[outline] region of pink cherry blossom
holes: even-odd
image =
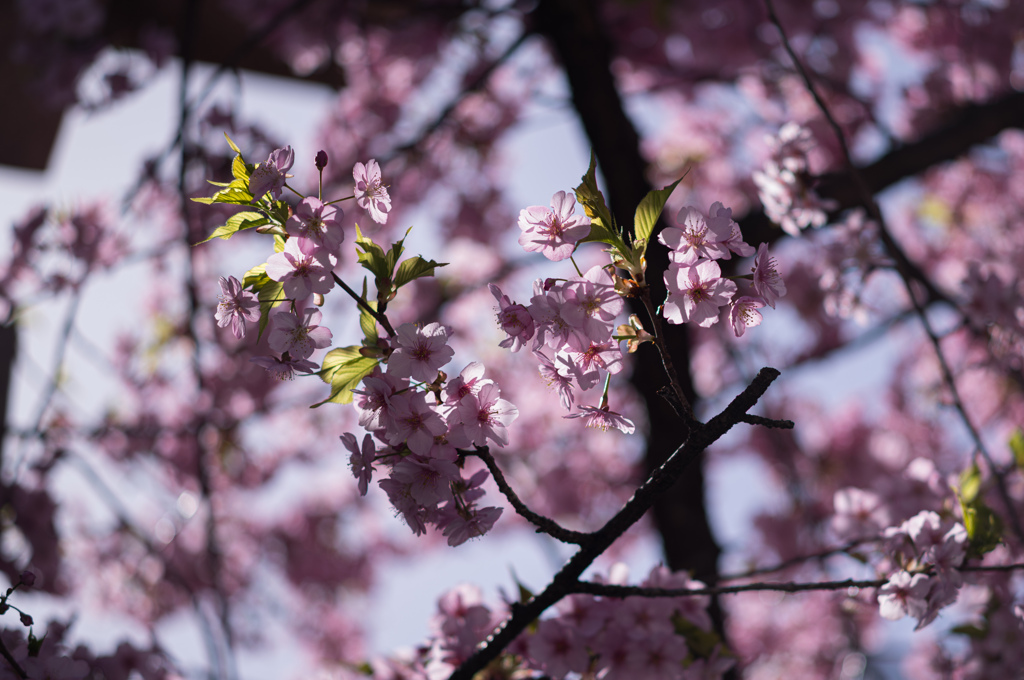
[[[356,436],[349,433],[344,433],[340,437],[344,445],[350,452],[349,464],[355,477],[358,481],[360,495],[365,496],[372,477],[374,460],[376,451],[372,436],[368,434],[364,437],[361,448],[357,446]]]
[[[444,388],[444,403],[451,405],[455,405],[465,396],[469,394],[478,394],[483,385],[492,381],[482,379],[486,368],[479,362],[470,362],[457,377],[448,380]]]
[[[427,455],[434,443],[435,437],[443,435],[447,432],[448,428],[439,414],[431,408],[423,392],[405,392],[395,395],[391,400],[390,416],[386,432],[388,443],[394,446],[406,445],[414,454]]]
[[[582,371],[586,373],[598,368],[613,374],[619,373],[623,367],[623,359],[622,352],[617,341],[611,340],[601,343],[592,342],[586,349],[579,351],[574,350],[569,352],[574,364]],[[585,389],[581,383],[581,388]]]
[[[520,415],[518,409],[508,401],[500,398],[500,389],[495,383],[488,381],[480,389],[478,394],[469,393],[462,397],[457,406],[457,418],[462,430],[474,445],[485,446],[488,439],[500,446],[506,446],[509,440],[507,427]]]
[[[481,536],[488,532],[500,517],[503,511],[500,507],[485,507],[469,511],[468,516],[457,514],[446,523],[442,532],[448,539],[448,544],[453,547],[461,544],[470,539]]]
[[[404,324],[397,329],[395,341],[397,346],[388,359],[388,372],[397,377],[406,377],[419,381],[430,383],[436,379],[440,368],[448,363],[454,355],[454,350],[447,345],[448,333],[447,327],[435,322],[422,327],[409,323]]]
[[[627,434],[632,434],[635,429],[633,422],[618,413],[605,408],[582,405],[577,413],[573,413],[562,417],[570,419],[583,418],[586,426],[596,428],[605,431],[610,428],[618,429]]]
[[[300,373],[309,374],[315,372],[319,367],[314,363],[306,359],[292,358],[286,355],[280,358],[269,356],[262,356],[254,357],[250,360],[255,364],[264,368],[274,377],[281,380],[291,380],[296,372]]]
[[[668,293],[664,308],[664,316],[671,323],[677,324],[691,322],[703,327],[709,327],[718,321],[720,307],[729,303],[737,289],[735,282],[720,278],[721,270],[717,262],[702,260],[693,266],[682,266],[672,263],[664,276]]]
[[[761,313],[756,310],[765,307],[765,303],[761,298],[747,296],[743,296],[735,300],[730,310],[730,322],[733,328],[736,337],[741,337],[744,333],[746,328],[759,326],[763,319]]]
[[[301,201],[294,214],[286,221],[286,228],[289,234],[296,237],[308,238],[318,245],[325,248],[332,254],[336,256],[340,255],[341,247],[344,237],[341,222],[343,214],[341,210],[332,205],[325,205],[318,199],[314,197],[306,197]]]
[[[535,330],[535,323],[527,308],[520,304],[514,303],[505,295],[501,291],[495,284],[491,283],[488,288],[499,304],[498,322],[501,329],[509,336],[500,342],[499,346],[509,349],[513,352],[518,352],[533,337]]]
[[[729,233],[729,237],[721,242],[732,252],[742,257],[746,257],[754,254],[755,249],[744,241],[740,227],[732,218],[732,209],[724,207],[721,202],[716,202],[711,205],[708,214],[709,229],[717,234]],[[731,259],[728,253],[720,259]]]
[[[539,622],[536,631],[529,639],[529,655],[534,661],[539,663],[551,678],[563,678],[570,672],[583,673],[589,665],[590,656],[583,638],[577,634],[574,628],[559,619],[546,619]]]
[[[286,178],[292,176],[285,173],[293,166],[294,158],[294,152],[291,146],[286,147],[272,151],[267,160],[256,167],[249,180],[249,189],[254,201],[258,200],[265,194],[269,192],[275,200],[280,199],[285,184]]]
[[[246,332],[245,321],[258,322],[260,317],[260,304],[255,294],[242,289],[241,282],[232,276],[227,278],[220,276],[219,281],[222,291],[215,316],[219,327],[224,327],[230,324],[232,331],[236,338],[240,339],[244,337]]]
[[[595,264],[582,278],[573,278],[563,287],[565,303],[561,308],[561,316],[573,329],[571,340],[578,350],[593,343],[605,342],[610,338],[616,317],[621,313],[624,305],[623,298],[614,290],[614,282],[607,268]]]
[[[383,185],[380,167],[374,159],[370,159],[365,165],[360,162],[355,163],[353,170],[353,175],[355,182],[354,196],[358,205],[369,212],[372,219],[379,224],[385,224],[391,208],[391,201],[387,188]]]
[[[916,617],[922,615],[927,609],[926,597],[931,584],[925,574],[911,574],[906,571],[899,571],[890,578],[889,582],[879,589],[878,599],[880,615],[884,618],[892,620],[899,620],[908,614]]]
[[[673,262],[684,264],[689,263],[694,256],[712,259],[729,259],[730,255],[729,247],[725,244],[733,237],[732,229],[731,210],[728,215],[718,215],[717,210],[721,208],[721,204],[717,203],[712,207],[716,209],[716,219],[709,221],[703,213],[694,207],[688,206],[680,210],[677,216],[677,222],[681,227],[667,227],[659,233],[657,240],[671,249],[670,258]]]
[[[386,427],[390,413],[391,397],[408,386],[403,379],[384,373],[377,367],[374,372],[364,378],[360,389],[353,389],[354,396],[354,404],[360,413],[358,424],[368,430],[374,430]]]
[[[272,330],[268,336],[268,345],[275,351],[281,353],[287,352],[298,359],[307,359],[317,349],[329,347],[332,341],[332,332],[327,328],[319,325],[323,314],[317,308],[307,308],[303,310],[301,319],[294,313],[287,311],[277,311],[271,317]]]
[[[769,256],[767,244],[763,243],[758,247],[753,270],[753,287],[769,307],[775,308],[775,301],[786,294],[786,287],[778,271],[775,259]]]
[[[391,473],[392,479],[409,485],[409,493],[416,502],[424,506],[432,506],[452,499],[451,483],[460,479],[459,469],[453,462],[437,458],[426,458],[418,456],[408,456],[395,463]]]
[[[519,238],[519,244],[528,252],[539,252],[549,260],[560,261],[571,257],[577,242],[587,236],[590,231],[590,220],[586,216],[574,214],[575,196],[564,191],[558,191],[552,196],[550,208],[542,206],[533,206],[521,210],[518,225],[522,232]]]
[[[542,378],[549,387],[554,389],[558,393],[561,405],[567,410],[571,408],[573,401],[573,395],[572,380],[567,376],[562,374],[552,361],[546,355],[534,349],[534,354],[540,362],[539,371]]]
[[[335,263],[326,249],[317,246],[315,242],[307,238],[288,238],[283,251],[270,256],[266,264],[267,277],[284,284],[284,292],[287,297],[301,301],[314,293],[325,294],[333,288],[334,281],[331,273]]]

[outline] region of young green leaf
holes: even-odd
[[[590,164],[588,170],[582,178],[581,184],[575,188],[576,201],[583,206],[586,215],[591,219],[592,233],[583,241],[597,241],[608,242],[599,236],[614,234],[615,223],[602,193],[596,183],[596,157],[592,150]]]
[[[399,266],[394,279],[394,283],[396,287],[400,287],[417,278],[434,275],[434,268],[442,266],[446,266],[448,263],[440,263],[430,260],[425,260],[417,255],[402,262]]]
[[[358,345],[330,350],[324,358],[322,368],[318,373],[323,381],[331,384],[331,393],[325,400],[313,405],[313,409],[327,403],[337,403],[344,404],[351,403],[353,399],[352,389],[358,386],[364,377],[373,371],[379,362],[377,359],[365,357],[360,354]]]
[[[241,152],[239,148],[227,134],[225,131],[224,135],[230,147],[234,152],[240,156]]]
[[[260,339],[269,321],[269,314],[272,309],[286,300],[283,290],[283,283],[275,281],[264,273],[253,287],[253,291],[257,293],[257,297],[260,303],[260,316],[257,340]]]
[[[220,238],[226,240],[239,231],[262,226],[269,223],[269,219],[259,213],[246,211],[238,213],[229,217],[225,224],[217,228],[204,240],[196,244],[197,245],[208,242],[214,238]]]
[[[653,190],[647,194],[637,207],[634,220],[634,247],[640,246],[641,253],[645,252],[654,228],[664,208],[665,203],[682,178],[660,190]]]

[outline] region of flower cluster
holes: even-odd
[[[721,268],[715,260],[730,260],[733,254],[744,257],[755,254],[754,248],[743,241],[739,226],[732,219],[732,211],[716,201],[706,215],[689,205],[680,211],[677,218],[678,227],[666,227],[658,236],[659,241],[670,249],[670,266],[663,277],[668,291],[664,307],[664,316],[671,324],[691,322],[706,328],[718,322],[721,307],[730,305],[730,322],[737,337],[742,336],[746,329],[761,324],[762,316],[757,310],[767,305],[774,308],[776,299],[786,294],[786,290],[775,261],[769,254],[765,243],[759,246],[752,271],[751,289],[745,295],[738,295],[739,290],[736,282],[723,278]]]
[[[754,171],[753,178],[767,216],[791,236],[799,236],[801,230],[811,227],[819,228],[827,222],[827,211],[835,209],[835,201],[819,198],[812,188],[807,154],[815,145],[809,130],[794,122],[788,122],[780,129],[777,138],[768,137],[773,153],[771,159],[767,161],[762,171]]]
[[[260,356],[252,360],[278,378],[291,379],[296,372],[309,374],[317,370],[317,365],[308,359],[314,350],[331,346],[332,332],[320,324],[322,314],[308,305],[318,301],[336,285],[333,272],[339,262],[344,235],[341,221],[344,214],[342,210],[315,197],[304,197],[282,226],[280,234],[284,242],[265,263],[251,272],[261,273],[280,286],[280,294],[272,300],[272,307],[281,302],[288,302],[287,310],[278,306],[269,316],[269,347],[281,356]],[[294,151],[288,146],[275,150],[251,172],[247,184],[254,205],[271,215],[273,206],[267,194],[275,201],[280,199],[294,161]],[[217,326],[231,328],[236,338],[244,338],[247,323],[260,320],[260,300],[235,277],[222,278],[220,282],[222,293],[216,313]],[[379,166],[372,158],[367,164],[356,163],[352,173],[356,183],[353,195],[359,205],[367,209],[375,221],[384,223],[391,208],[387,190],[382,184]],[[314,160],[320,172],[328,163],[327,154],[321,150]]]
[[[623,367],[623,357],[618,341],[613,338],[615,320],[623,310],[624,302],[616,291],[613,277],[604,266],[594,266],[584,275],[565,280],[539,279],[533,285],[533,295],[528,305],[513,303],[494,283],[488,286],[499,304],[498,324],[507,337],[499,345],[517,352],[532,341],[531,350],[540,363],[540,375],[558,394],[563,407],[570,410],[575,399],[575,389],[586,391],[597,385],[609,375],[619,373]],[[600,407],[580,407],[580,411],[566,417],[582,417],[588,426],[606,429],[610,426],[631,434],[635,429],[631,421],[608,409],[606,394]]]
[[[541,619],[534,629],[518,638],[510,650],[521,657],[524,666],[557,680],[572,674],[608,679],[661,678],[682,680],[718,678],[733,665],[734,661],[715,640],[708,609],[709,596],[601,598],[590,595],[572,595],[559,602],[553,617]],[[484,602],[479,590],[471,586],[460,586],[442,596],[432,623],[433,634],[426,670],[440,676],[465,660],[496,626],[499,618]],[[702,588],[704,584],[658,566],[651,571],[640,587],[692,589]],[[624,572],[623,565],[615,565],[613,573]]]
[[[878,597],[881,617],[896,620],[908,615],[918,618],[917,630],[933,622],[941,609],[955,602],[964,580],[959,570],[966,556],[967,544],[967,532],[962,524],[942,520],[936,512],[924,511],[905,521],[898,527],[891,527],[884,532],[888,554],[893,555],[900,569],[891,575],[888,583],[880,589]]]
[[[502,513],[499,507],[477,507],[476,502],[485,494],[480,487],[489,474],[483,469],[467,479],[462,475],[462,460],[458,449],[491,444],[503,446],[509,442],[507,428],[519,414],[515,406],[500,397],[500,389],[495,382],[484,378],[484,366],[475,362],[468,365],[457,378],[448,381],[443,387],[434,387],[442,381],[439,369],[450,361],[454,351],[447,345],[448,329],[436,322],[422,327],[406,324],[398,328],[385,370],[378,368],[363,380],[354,403],[360,414],[359,423],[384,445],[378,451],[369,433],[357,449],[354,435],[346,434],[342,439],[349,450],[352,469],[365,495],[376,462],[388,467],[388,475],[379,482],[393,506],[416,534],[425,533],[427,524],[440,529],[453,547],[487,532]]]

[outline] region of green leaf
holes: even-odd
[[[973,464],[961,473],[959,480],[959,494],[963,502],[968,505],[972,504],[978,497],[981,487],[981,475],[980,470],[977,465]]]
[[[237,180],[245,183],[245,188],[247,189],[252,170],[247,165],[242,158],[241,155],[237,155],[233,160],[232,165],[232,175]]]
[[[987,626],[981,626],[970,624],[962,624],[949,629],[951,633],[963,635],[973,639],[980,640],[987,638],[989,634],[989,630]]]
[[[373,371],[379,363],[377,359],[361,356],[358,345],[330,350],[324,358],[321,371],[317,372],[323,381],[331,384],[331,392],[329,397],[313,406],[315,408],[327,403],[349,404],[353,399],[352,389],[358,386],[364,377]]]
[[[1002,543],[1003,526],[999,517],[984,502],[981,494],[983,481],[978,465],[972,464],[960,474],[958,489],[954,489],[960,505],[965,529],[969,540],[968,556],[980,557],[990,552]]]
[[[591,219],[592,227],[591,234],[585,240],[594,240],[603,241],[603,238],[594,238],[596,231],[601,233],[614,234],[614,220],[602,193],[597,186],[596,177],[596,157],[592,150],[590,164],[588,170],[582,178],[581,184],[575,188],[576,199],[582,205],[587,216]]]
[[[215,193],[211,200],[212,203],[221,203],[243,205],[251,205],[254,196],[244,187],[236,185],[233,181],[228,187]]]
[[[224,135],[230,147],[236,154],[241,155],[241,153],[238,147],[225,132]]]
[[[355,244],[360,247],[363,252],[357,254],[359,263],[374,275],[375,279],[389,281],[394,267],[388,264],[388,255],[381,246],[375,243],[369,238],[362,235],[356,224],[357,239]]]
[[[417,278],[424,277],[434,276],[434,268],[442,266],[446,266],[448,263],[438,263],[432,260],[428,261],[418,256],[415,256],[404,261],[400,264],[394,278],[394,283],[396,287],[400,287]]]
[[[641,248],[641,253],[645,252],[654,228],[663,210],[665,203],[682,178],[660,190],[653,190],[647,194],[637,207],[634,220],[634,247]]]
[[[1024,470],[1024,432],[1018,427],[1012,434],[1008,443],[1016,465],[1019,469]]]
[[[706,631],[679,614],[674,614],[671,619],[676,633],[685,638],[687,645],[694,656],[700,658],[709,658],[717,647],[722,644],[721,638],[713,631]]]
[[[264,278],[270,278],[265,275],[266,263],[262,263],[246,272],[243,278],[243,288],[248,288],[255,291],[257,289],[251,287],[255,285]]]
[[[262,226],[269,223],[269,219],[257,212],[241,212],[233,215],[227,220],[225,224],[215,229],[212,234],[198,244],[207,242],[215,238],[220,238],[226,240],[239,231]]]
[[[283,283],[272,280],[264,273],[262,277],[253,289],[257,294],[258,299],[260,303],[260,313],[259,330],[257,340],[260,339],[269,321],[269,314],[271,310],[286,300],[283,291]]]

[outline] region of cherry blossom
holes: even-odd
[[[711,207],[715,212],[715,218],[710,220],[696,208],[688,206],[680,210],[677,216],[677,222],[681,227],[667,227],[659,233],[658,240],[671,249],[670,259],[679,264],[691,264],[693,257],[713,259],[727,259],[731,256],[727,242],[733,238],[731,210],[727,214],[720,203],[716,203]]]
[[[250,359],[253,363],[264,368],[274,377],[280,380],[292,380],[296,372],[307,374],[315,372],[319,367],[314,363],[306,359],[293,358],[286,355],[281,357],[260,356]]]
[[[692,266],[672,264],[665,274],[665,282],[668,292],[664,308],[664,316],[671,323],[677,324],[691,322],[703,327],[709,327],[717,322],[719,317],[719,308],[729,303],[737,288],[734,282],[721,278],[721,269],[715,261],[703,260]]]
[[[315,293],[322,294],[329,292],[334,287],[334,281],[331,275],[334,265],[331,255],[323,248],[318,247],[315,242],[307,238],[289,238],[282,252],[269,256],[266,265],[267,276],[284,284],[284,292],[286,296],[300,301]]]
[[[344,237],[341,222],[344,212],[332,205],[325,205],[318,199],[314,197],[306,197],[300,203],[295,212],[286,222],[286,227],[289,234],[296,237],[308,238],[318,245],[325,248],[335,256],[339,255]]]
[[[239,281],[233,277],[220,277],[219,281],[222,291],[215,316],[219,327],[224,327],[230,324],[232,332],[239,340],[244,337],[246,332],[245,321],[256,322],[260,319],[259,302],[254,293],[243,290]]]
[[[734,301],[730,311],[730,321],[736,337],[741,337],[747,328],[759,326],[763,319],[761,313],[756,310],[764,307],[765,303],[763,299],[747,296],[743,296],[738,298]]]
[[[753,270],[753,287],[769,307],[774,309],[776,299],[786,294],[786,288],[778,271],[776,260],[769,255],[767,244],[762,243],[758,248]]]
[[[344,433],[340,437],[344,445],[350,452],[350,466],[355,477],[358,481],[360,495],[365,496],[367,492],[369,483],[372,478],[373,466],[376,450],[372,436],[368,434],[364,437],[361,447],[357,446],[357,438],[350,433]]]
[[[449,362],[454,354],[454,350],[447,345],[448,329],[439,323],[434,322],[421,327],[410,323],[404,324],[397,329],[395,341],[397,345],[388,360],[388,372],[397,377],[405,377],[429,383],[437,378],[438,370]]]
[[[494,284],[488,284],[489,290],[499,303],[498,321],[499,327],[509,336],[500,342],[499,346],[510,349],[513,353],[519,351],[533,337],[535,330],[534,320],[527,308],[519,304],[515,304]]]
[[[265,194],[269,192],[275,200],[280,199],[282,194],[286,179],[292,176],[285,173],[292,168],[294,160],[294,152],[290,145],[286,147],[274,150],[265,162],[259,164],[252,174],[249,181],[249,189],[253,196],[253,200],[257,201]]]
[[[539,252],[549,260],[560,261],[571,257],[577,242],[587,236],[590,231],[590,219],[584,216],[574,214],[575,197],[564,191],[558,191],[552,197],[550,207],[534,206],[521,210],[518,225],[522,233],[519,238],[519,244],[528,252]]]
[[[588,427],[596,428],[605,431],[610,428],[618,429],[627,434],[632,434],[636,427],[628,418],[608,409],[585,405],[580,405],[577,412],[562,417],[567,418],[583,418],[584,424]]]
[[[500,398],[500,390],[494,382],[488,382],[482,385],[478,393],[470,393],[463,396],[458,403],[454,417],[469,440],[477,446],[485,446],[488,439],[504,447],[508,444],[508,427],[518,416],[519,410],[508,401]]]
[[[319,324],[323,316],[319,309],[307,308],[302,311],[302,318],[289,311],[277,311],[271,315],[272,329],[268,336],[268,345],[275,351],[281,353],[287,352],[297,359],[308,359],[316,349],[329,347],[332,341],[332,332]]]
[[[380,167],[374,159],[370,159],[365,165],[360,162],[355,163],[353,170],[353,177],[355,181],[354,195],[359,206],[369,212],[372,219],[379,224],[385,224],[391,208],[391,201],[387,188],[383,185]]]

